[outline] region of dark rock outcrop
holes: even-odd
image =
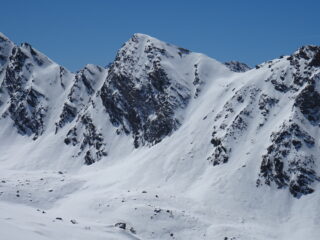
[[[274,132],[271,136],[271,144],[267,149],[267,153],[263,157],[260,169],[259,179],[257,181],[257,187],[264,183],[268,185],[274,184],[279,188],[284,188],[288,187],[293,196],[298,197],[304,194],[308,194],[313,192],[312,183],[316,181],[320,181],[319,177],[314,170],[315,162],[315,157],[302,149],[314,148],[315,140],[295,122],[290,124],[283,124],[278,132]]]
[[[99,160],[103,157],[108,155],[105,149],[106,144],[104,141],[103,134],[99,133],[90,116],[84,114],[80,119],[78,125],[72,128],[68,133],[64,141],[66,145],[70,144],[74,146],[80,145],[80,151],[78,152],[78,156],[84,154],[85,164],[90,165]]]
[[[8,96],[9,105],[3,116],[3,117],[10,116],[18,130],[18,133],[30,135],[34,134],[34,139],[35,139],[44,132],[44,118],[47,111],[47,100],[44,95],[34,88],[29,86],[29,76],[34,66],[32,62],[29,60],[29,56],[19,47],[14,47],[10,56],[8,66],[6,67],[4,79],[0,87],[2,93]],[[37,53],[28,45],[28,49],[30,50],[32,55]]]
[[[155,144],[159,142],[179,127],[181,121],[174,115],[177,109],[186,107],[190,97],[190,90],[169,78],[161,63],[161,59],[169,57],[165,49],[159,48],[148,39],[144,47],[144,52],[142,57],[136,52],[142,36],[136,35],[118,52],[115,62],[111,65],[107,79],[101,90],[101,99],[106,110],[110,117],[112,124],[127,134],[131,133],[134,139],[135,148],[145,144]],[[139,59],[146,56],[146,60],[145,65],[136,69],[139,64]],[[137,76],[136,72],[141,72]]]
[[[251,70],[251,69],[247,64],[236,61],[229,61],[231,62],[226,62],[224,63],[226,67],[228,67],[231,71],[238,72],[245,72],[249,70]]]

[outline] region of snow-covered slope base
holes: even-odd
[[[320,48],[315,46],[303,47],[291,55],[264,63],[251,70],[222,64],[201,54],[191,52],[142,34],[136,34],[119,50],[114,62],[107,68],[91,65],[73,74],[27,44],[17,46],[4,36],[0,34],[0,163],[0,239],[196,239],[247,240],[318,239],[320,235],[320,173],[319,152],[320,96]]]

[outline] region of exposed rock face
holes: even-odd
[[[135,147],[145,144],[155,144],[161,141],[165,137],[171,134],[181,124],[179,119],[175,115],[175,111],[186,107],[190,97],[190,90],[173,79],[170,79],[162,65],[162,59],[173,58],[165,49],[159,47],[142,35],[134,35],[124,46],[118,53],[115,61],[111,66],[106,81],[101,90],[101,98],[104,106],[110,117],[112,124],[127,134],[131,133],[134,138],[134,143]],[[188,53],[179,51],[180,55]]]
[[[12,50],[12,49],[14,46],[14,44],[5,36],[0,33],[0,65],[1,69],[0,74],[2,74],[3,73],[5,69],[4,66],[6,66],[8,64],[8,60],[11,54]]]
[[[261,110],[261,114],[265,117],[267,117],[268,116],[271,109],[273,107],[279,102],[279,100],[275,98],[273,98],[265,94],[262,94],[260,97],[258,105],[259,105],[259,110]]]
[[[74,77],[74,81],[72,86],[67,96],[67,100],[64,104],[59,120],[56,124],[56,132],[63,127],[68,123],[72,122],[81,111],[86,107],[87,107],[90,102],[96,93],[101,84],[101,82],[105,80],[107,70],[95,65],[86,65],[85,68],[77,72]]]
[[[261,90],[253,86],[239,89],[225,104],[220,112],[219,111],[214,120],[214,123],[211,143],[213,144],[214,150],[212,155],[208,157],[208,160],[212,162],[214,166],[223,163],[227,163],[229,159],[229,155],[233,149],[228,146],[232,146],[236,142],[240,141],[240,140],[247,129],[250,121],[251,115],[254,110],[254,107]]]
[[[300,93],[297,97],[295,102],[295,106],[299,108],[301,112],[305,117],[307,119],[314,125],[319,125],[320,115],[320,95],[318,91],[316,90],[315,86],[315,82],[314,80],[311,84],[307,84]]]
[[[65,103],[63,107],[62,113],[60,115],[60,119],[58,123],[56,123],[56,132],[57,134],[58,128],[61,128],[68,123],[72,122],[75,118],[77,115],[77,108],[70,105],[71,104]]]
[[[245,72],[251,69],[247,64],[236,61],[229,61],[231,62],[227,62],[223,63],[232,71],[237,72]]]
[[[30,45],[25,44],[20,47],[15,46],[13,48],[6,67],[4,70],[3,81],[0,87],[2,93],[7,102],[6,110],[2,116],[5,117],[10,116],[19,132],[20,133],[30,135],[34,134],[34,139],[35,139],[44,132],[44,118],[47,111],[48,105],[46,97],[39,91],[34,88],[31,83],[32,81],[32,74],[35,68],[44,64],[34,49],[32,49]],[[37,59],[37,61],[33,61],[30,59]]]
[[[64,141],[66,145],[80,146],[80,150],[77,155],[84,153],[85,164],[90,165],[99,160],[103,157],[108,155],[105,149],[105,144],[103,136],[101,133],[99,133],[90,116],[85,115],[80,118],[80,121],[78,125],[74,127],[68,132],[67,136]]]
[[[315,142],[314,138],[312,137],[297,124],[293,123],[287,123],[282,125],[278,132],[274,132],[271,136],[271,144],[267,149],[267,153],[263,157],[259,177],[257,184],[259,185],[263,182],[268,185],[274,184],[279,188],[289,187],[290,192],[296,197],[313,192],[312,183],[320,180],[319,176],[317,176],[314,170],[315,164],[315,156],[308,153],[307,149],[314,148]]]

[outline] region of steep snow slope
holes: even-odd
[[[109,69],[91,65],[74,74],[59,66],[28,45],[16,46],[1,34],[1,79],[1,158],[0,204],[3,214],[0,220],[1,233],[8,239],[58,239],[65,236],[69,239],[298,239],[317,239],[320,233],[319,190],[319,94],[320,48],[312,46],[303,47],[292,55],[264,63],[251,70],[241,73],[230,71],[225,65],[207,57],[163,42],[143,34],[135,34],[119,51]]]

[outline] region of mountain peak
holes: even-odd
[[[231,71],[236,72],[245,72],[251,69],[247,64],[241,62],[235,61],[231,61],[229,62],[225,62],[225,64]]]
[[[7,64],[9,62],[7,61],[11,53],[13,46],[14,48],[14,43],[8,38],[3,34],[0,31],[0,67],[1,67]]]
[[[155,37],[151,36],[147,34],[141,33],[134,33],[130,39],[133,39],[137,41],[146,41],[151,42],[149,41],[154,42],[164,42]]]
[[[289,60],[293,60],[294,59],[298,60],[302,60],[306,61],[307,64],[312,67],[313,66],[320,66],[320,46],[312,45],[307,45],[300,48],[292,54],[289,58]]]
[[[155,38],[149,35],[141,33],[134,33],[132,37],[132,38],[141,39],[147,39],[154,38],[155,40]]]
[[[126,42],[122,48],[125,47],[132,46],[135,50],[139,49],[143,49],[147,47],[145,46],[151,46],[149,45],[155,46],[160,48],[164,48],[165,45],[170,45],[158,39],[148,35],[140,33],[134,33],[131,38]],[[121,49],[120,50],[121,52]]]
[[[163,51],[168,50],[174,51],[180,55],[180,58],[183,54],[187,54],[191,52],[187,49],[166,42],[158,39],[149,35],[140,33],[136,33],[132,35],[132,37],[124,44],[123,48],[124,47],[132,45],[137,50],[138,48],[145,49],[156,48]]]

